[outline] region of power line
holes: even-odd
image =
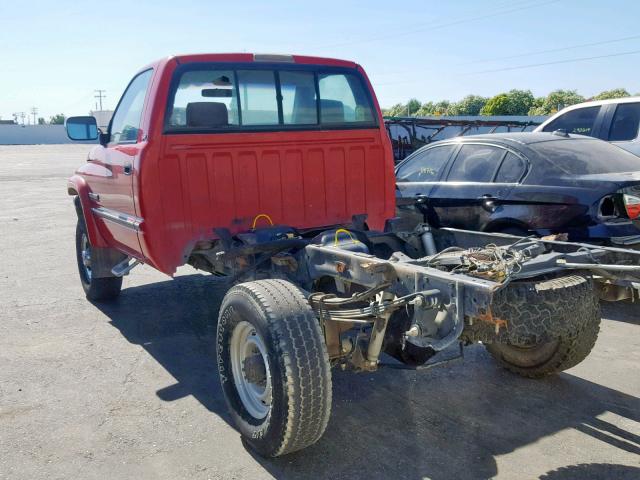
[[[36,116],[38,112],[38,110],[36,107],[32,107],[30,112],[33,116],[33,125],[35,125],[37,124],[36,120]]]
[[[624,56],[629,55],[640,54],[640,50],[633,50],[635,51],[622,52],[610,54],[586,57],[582,57],[542,63],[531,64],[487,70],[472,72],[468,72],[457,74],[458,76],[467,75],[471,75],[506,71],[538,67],[559,64],[572,63],[607,58]],[[414,81],[412,80],[407,80],[409,81],[373,83],[376,87],[383,86],[388,86],[402,84],[412,84],[421,83],[421,80]]]
[[[640,54],[640,50],[633,50],[635,51],[621,52],[619,53],[577,58],[555,61],[509,67],[494,69],[472,72],[462,73],[468,75],[490,73],[523,69],[544,66],[568,63],[572,63],[591,60],[623,56],[636,54]]]
[[[535,7],[539,7],[558,2],[560,0],[550,0],[542,3],[525,4],[521,4],[514,8],[478,16],[465,18],[442,24],[438,24],[434,25],[430,24],[424,26],[418,29],[400,32],[396,32],[386,35],[373,37],[330,45],[325,45],[317,48],[332,48],[372,42],[389,39],[394,39],[399,37],[421,32],[427,30],[435,30],[483,19],[491,18]]]
[[[503,60],[507,60],[543,54],[548,53],[552,53],[571,50],[579,48],[591,47],[640,39],[640,35],[634,35],[625,37],[589,43],[573,45],[565,47],[527,52],[525,53],[487,59],[476,60],[459,64],[454,66],[464,66]],[[386,72],[377,74],[375,73],[371,74],[371,77],[393,75],[404,75],[410,72]],[[378,85],[391,85],[397,83],[395,82],[386,82]],[[473,73],[485,73],[483,72],[470,72]],[[406,83],[408,82],[396,82],[398,83]],[[521,69],[525,67],[517,67]]]
[[[535,51],[513,55],[473,61],[462,64],[459,64],[460,66],[491,62],[495,61],[512,59],[548,53],[551,53],[570,50],[578,48],[589,47],[615,43],[631,40],[640,39],[640,34],[632,36],[609,40],[597,42],[575,45],[565,47],[543,50]]]
[[[106,98],[105,92],[107,91],[103,89],[97,89],[93,91],[97,94],[93,97],[99,100],[99,110],[102,111],[103,109],[102,99],[105,98]]]

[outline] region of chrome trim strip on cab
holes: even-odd
[[[100,217],[136,231],[139,231],[141,225],[144,219],[132,215],[109,209],[102,207],[97,207],[92,209],[95,214]]]

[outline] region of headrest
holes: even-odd
[[[321,113],[322,123],[344,123],[345,119],[344,116],[344,107],[342,102],[334,100],[329,100],[321,99],[320,102]]]
[[[228,113],[226,105],[224,103],[216,102],[195,102],[191,103],[188,103],[186,109],[186,122],[188,127],[210,127],[228,126]]]

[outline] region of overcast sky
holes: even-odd
[[[350,59],[362,64],[371,78],[383,107],[415,97],[422,101],[446,99],[455,100],[472,93],[488,96],[514,88],[529,89],[539,97],[556,88],[576,89],[586,97],[614,87],[625,87],[633,93],[640,92],[640,2],[635,0],[549,0],[369,1],[328,0],[313,1],[113,0],[102,2],[80,2],[76,0],[0,0],[0,117],[10,119],[12,113],[38,107],[40,116],[85,114],[95,106],[94,89],[107,90],[106,108],[113,108],[124,87],[139,68],[157,58],[177,53],[206,52],[270,52],[318,55]]]

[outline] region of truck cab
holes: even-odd
[[[69,194],[78,196],[89,240],[94,248],[111,248],[170,275],[190,258],[191,252],[204,242],[217,241],[216,230],[225,229],[234,234],[249,230],[258,214],[265,221],[306,230],[322,229],[349,223],[353,215],[368,214],[367,227],[380,229],[395,210],[393,161],[379,106],[363,68],[350,61],[290,55],[228,54],[202,54],[167,57],[140,70],[131,80],[117,106],[107,131],[99,133],[99,142],[68,183]],[[98,134],[89,117],[71,117],[66,124],[72,139],[89,139]]]

